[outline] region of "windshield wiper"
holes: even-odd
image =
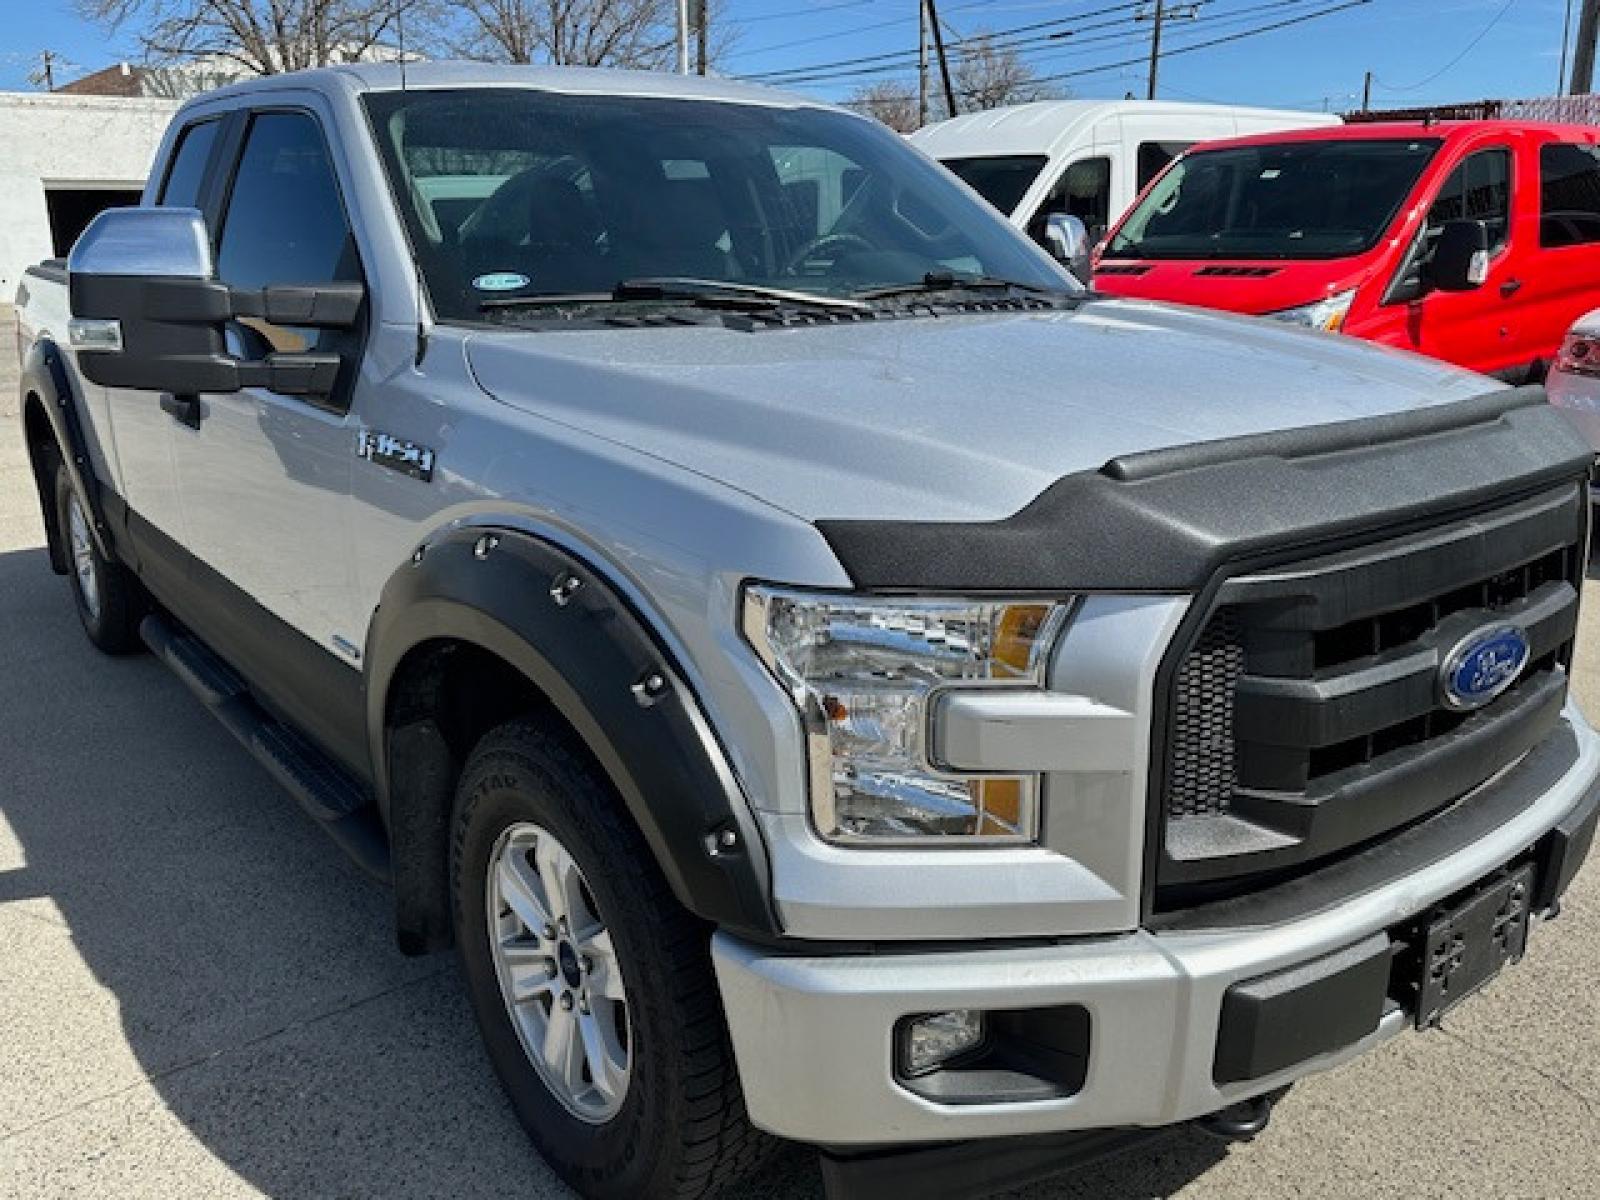
[[[859,300],[828,296],[804,291],[691,277],[664,276],[627,279],[616,285],[613,294],[617,300],[646,300],[651,299],[707,301],[717,304],[745,301],[763,306],[791,305],[839,311],[862,311],[868,307]]]
[[[610,292],[593,292],[500,297],[480,301],[479,311],[550,308],[574,305],[619,304],[643,301],[684,301],[701,307],[743,310],[765,310],[788,306],[837,311],[865,311],[868,306],[860,300],[826,296],[808,292],[694,277],[642,277],[620,281]]]
[[[1076,298],[1076,293],[1061,288],[982,275],[969,275],[950,272],[930,272],[918,281],[875,288],[854,293],[857,299],[869,301],[915,295],[964,290],[981,291],[1018,291],[1028,294],[1064,299]]]

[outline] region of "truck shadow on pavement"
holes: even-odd
[[[360,875],[163,668],[147,656],[111,660],[92,650],[76,625],[65,582],[51,575],[42,549],[0,554],[0,1031],[0,1162],[0,1192],[31,1195],[90,1194],[448,1197],[568,1195],[521,1136],[481,1051],[451,957],[406,960],[394,949],[387,892]],[[1182,1134],[1151,1153],[1131,1155],[1018,1194],[1035,1199],[1123,1200],[1169,1195],[1222,1159],[1226,1149],[1199,1135]],[[796,1149],[739,1194],[789,1200],[821,1194],[812,1158]]]

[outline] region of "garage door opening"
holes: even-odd
[[[46,188],[46,202],[54,257],[65,258],[72,246],[91,220],[100,212],[108,208],[137,205],[142,197],[139,189],[92,188]]]

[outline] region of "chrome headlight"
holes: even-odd
[[[955,686],[1042,686],[1050,652],[1067,616],[1067,604],[1035,601],[995,602],[954,599],[883,599],[750,587],[746,592],[742,626],[749,642],[797,704],[807,736],[812,814],[817,831],[830,841],[879,843],[955,837],[965,842],[1029,842],[1038,833],[1038,777],[1034,775],[977,776],[940,769],[929,753],[929,721],[938,691]]]
[[[1265,314],[1268,318],[1332,333],[1341,331],[1356,296],[1356,290],[1349,290],[1310,304]]]

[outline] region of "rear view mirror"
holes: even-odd
[[[1490,234],[1486,222],[1470,220],[1451,220],[1443,225],[1436,240],[1428,269],[1428,281],[1440,291],[1461,292],[1477,289],[1487,281],[1490,262]]]
[[[274,287],[252,291],[233,289],[216,280],[209,240],[200,212],[182,208],[109,209],[97,216],[74,246],[68,260],[70,306],[69,337],[84,376],[98,385],[186,395],[235,392],[247,387],[261,387],[287,394],[322,396],[332,392],[342,362],[336,354],[270,354],[258,361],[239,360],[226,351],[225,323],[239,317],[257,317],[274,323],[345,329],[357,323],[366,294],[359,283]]]
[[[1090,266],[1090,238],[1087,228],[1081,218],[1071,214],[1057,213],[1047,217],[1045,229],[1046,242],[1053,256],[1063,263],[1076,278],[1085,283],[1089,282]]]

